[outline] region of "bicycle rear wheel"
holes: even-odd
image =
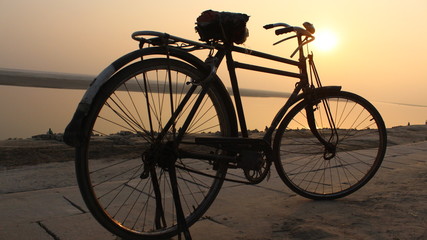
[[[310,102],[304,101],[297,104],[286,116],[278,128],[274,142],[275,165],[279,175],[286,185],[299,195],[313,199],[336,199],[352,193],[360,188],[372,178],[380,166],[386,152],[386,128],[380,115],[373,105],[358,95],[347,92],[341,92],[334,94],[320,97]],[[308,124],[306,109],[313,109],[316,128],[320,135],[329,145],[322,144],[312,132]]]
[[[176,139],[198,97],[203,86],[196,84],[206,76],[190,65],[176,60],[150,59],[135,63],[123,69],[113,76],[100,91],[94,100],[93,106],[87,118],[85,131],[88,137],[77,150],[76,170],[80,190],[87,206],[96,219],[111,232],[125,239],[165,239],[178,234],[177,218],[167,162],[175,163],[176,175],[179,193],[186,222],[188,227],[199,219],[209,207],[217,195],[222,185],[227,169],[227,163],[181,157],[180,150],[208,154],[220,154],[219,150],[195,144],[194,138],[201,135],[209,135],[232,136],[237,131],[231,121],[234,113],[230,106],[229,97],[219,81],[213,81],[196,112],[183,137],[178,143]],[[195,91],[190,95],[186,104],[169,129],[164,131],[165,126],[190,89],[195,87]]]

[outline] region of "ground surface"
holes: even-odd
[[[216,200],[205,216],[190,229],[193,239],[239,239],[244,240],[287,239],[427,239],[427,206],[424,202],[427,198],[427,126],[396,127],[389,130],[389,146],[384,163],[374,178],[363,188],[350,196],[334,201],[313,201],[305,199],[291,192],[282,182],[273,169],[270,179],[256,186],[250,186],[233,183],[226,183]],[[0,142],[0,166],[2,170],[0,177],[0,239],[39,239],[43,240],[56,239],[116,239],[94,220],[84,205],[77,187],[74,173],[73,150],[58,141],[8,140]]]

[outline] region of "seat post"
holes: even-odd
[[[243,105],[241,99],[238,83],[234,64],[234,61],[232,57],[232,51],[230,50],[232,46],[232,44],[229,45],[231,46],[226,46],[226,56],[228,72],[229,72],[232,89],[235,102],[236,109],[238,116],[242,137],[248,138],[248,132],[246,124],[246,122],[244,114]]]

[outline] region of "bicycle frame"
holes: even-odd
[[[310,65],[315,72],[317,81],[318,76],[313,63],[312,55],[306,57],[303,48],[304,42],[301,36],[297,34],[298,46],[299,59],[298,61],[269,54],[253,50],[250,50],[229,44],[220,45],[220,44],[215,45],[214,48],[219,51],[213,56],[209,56],[206,62],[211,62],[215,65],[211,67],[213,72],[219,67],[225,58],[227,63],[227,67],[232,87],[235,104],[235,110],[237,114],[241,132],[243,138],[248,138],[249,136],[245,118],[243,105],[241,99],[236,70],[237,68],[290,77],[299,79],[291,95],[273,119],[264,136],[263,140],[270,144],[274,131],[284,117],[286,113],[292,105],[306,97],[300,92],[308,93],[310,90],[320,92],[339,91],[341,87],[337,86],[323,87],[312,90],[310,87],[307,65],[307,59],[309,59]],[[232,53],[236,52],[277,62],[298,67],[299,73],[286,71],[249,64],[234,61]],[[317,136],[322,143],[326,144],[326,141],[317,134],[316,133],[315,126],[310,125],[314,134]],[[312,123],[315,120],[310,119]],[[176,40],[184,40],[179,38]],[[309,114],[310,118],[313,115]]]
[[[283,118],[290,107],[297,102],[305,98],[310,91],[320,93],[340,90],[339,86],[320,87],[310,90],[309,78],[307,72],[307,58],[302,47],[304,41],[300,35],[297,36],[299,57],[298,61],[243,48],[229,44],[218,44],[212,45],[194,41],[163,33],[151,31],[140,31],[132,34],[132,38],[140,42],[140,49],[125,55],[112,63],[99,74],[92,83],[79,104],[71,122],[67,127],[64,133],[64,140],[68,145],[78,147],[85,136],[82,136],[82,129],[84,124],[84,120],[91,107],[93,99],[101,88],[108,80],[113,75],[120,69],[139,58],[143,59],[145,56],[156,55],[164,55],[174,57],[189,63],[202,71],[206,72],[206,79],[212,78],[211,74],[216,74],[216,70],[225,57],[227,62],[227,67],[229,71],[235,103],[235,110],[237,114],[243,138],[248,138],[248,132],[239,90],[236,72],[238,68],[297,78],[299,81],[291,95],[273,119],[263,139],[266,143],[271,143],[272,136],[274,131]],[[298,67],[299,72],[292,72],[252,65],[238,62],[233,59],[232,52],[236,52],[252,56],[270,60]],[[216,63],[209,65],[188,52],[205,49],[213,51],[217,50],[216,56],[210,56],[216,58]],[[144,43],[151,44],[156,47],[143,48]],[[154,36],[154,38],[147,39],[139,36]],[[172,119],[166,126],[172,127],[173,121]],[[183,43],[179,46],[172,46],[176,43]],[[178,138],[183,135],[178,133]],[[181,129],[184,133],[186,129]],[[199,107],[195,104],[195,108]]]
[[[278,126],[291,106],[310,95],[335,91],[340,91],[341,87],[336,86],[313,88],[315,86],[310,85],[307,67],[307,59],[309,59],[310,66],[315,73],[315,77],[320,86],[321,85],[313,61],[312,55],[306,57],[302,47],[305,43],[301,36],[297,34],[298,44],[299,61],[297,61],[243,48],[229,44],[218,44],[211,46],[193,42],[183,39],[166,35],[164,39],[156,40],[161,42],[166,49],[167,58],[169,58],[170,47],[169,44],[170,39],[186,42],[203,49],[210,48],[211,52],[205,62],[210,63],[210,73],[205,79],[201,81],[201,84],[208,84],[225,57],[230,79],[235,103],[235,110],[237,114],[241,132],[242,138],[250,140],[247,127],[237,79],[236,69],[244,69],[295,78],[299,79],[292,93],[284,105],[278,112],[272,121],[263,138],[263,143],[258,141],[257,144],[263,146],[263,151],[271,151],[270,147],[273,134],[275,130]],[[288,65],[298,66],[299,72],[297,73],[248,64],[234,61],[232,53],[236,52],[269,60],[276,61]],[[174,144],[178,144],[185,133],[193,117],[209,86],[205,86],[204,90],[200,93],[195,105],[175,139]],[[238,148],[238,143],[243,143],[236,139],[230,142],[230,139],[211,138],[197,141],[202,144],[216,146],[226,142]],[[312,132],[318,139],[323,144],[327,147],[331,144],[321,137],[316,128],[312,109],[307,109],[309,125]],[[174,118],[177,117],[187,101],[184,99],[178,107],[172,117],[165,126],[163,130],[159,135],[158,142],[174,124]],[[185,95],[187,100],[192,93],[194,89],[193,88]],[[196,156],[208,160],[210,156]],[[218,51],[213,57],[212,52],[213,48]],[[195,155],[186,152],[182,155],[193,156]],[[224,160],[230,161],[230,157],[224,156]]]
[[[236,71],[238,68],[291,77],[300,79],[293,92],[284,105],[274,118],[263,139],[265,141],[270,144],[273,133],[289,108],[301,98],[297,97],[302,90],[309,87],[309,83],[307,71],[307,63],[303,48],[299,47],[299,61],[297,61],[268,54],[235,46],[231,44],[218,44],[213,47],[218,51],[214,56],[209,55],[206,61],[212,63],[210,75],[203,80],[203,84],[207,84],[212,77],[212,74],[216,74],[216,70],[221,64],[225,58],[227,63],[227,67],[232,87],[232,90],[235,102],[235,108],[240,126],[241,133],[243,138],[248,138],[248,131],[244,114],[243,104],[242,104]],[[275,61],[290,65],[299,67],[299,73],[292,72],[269,68],[234,61],[232,53],[237,52],[257,57]],[[176,137],[178,143],[182,138],[196,111],[200,103],[207,91],[205,86],[205,90],[201,92],[186,121]],[[186,103],[190,95],[191,95],[195,89],[191,88],[171,118],[166,124],[158,139],[161,139],[172,126],[175,120],[174,119],[180,112]],[[167,35],[161,42],[166,43],[165,47],[167,54],[167,58],[169,58],[169,38],[182,41],[186,40]],[[297,36],[299,46],[304,45],[301,36]],[[207,47],[199,43],[196,45],[205,48]],[[189,43],[195,45],[194,41]]]

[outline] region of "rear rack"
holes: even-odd
[[[165,33],[154,31],[137,31],[132,34],[132,39],[136,40],[142,44],[146,43],[154,45],[167,45],[176,44],[180,48],[184,48],[188,50],[207,49],[215,49],[215,46],[210,45],[203,43],[186,39]]]

